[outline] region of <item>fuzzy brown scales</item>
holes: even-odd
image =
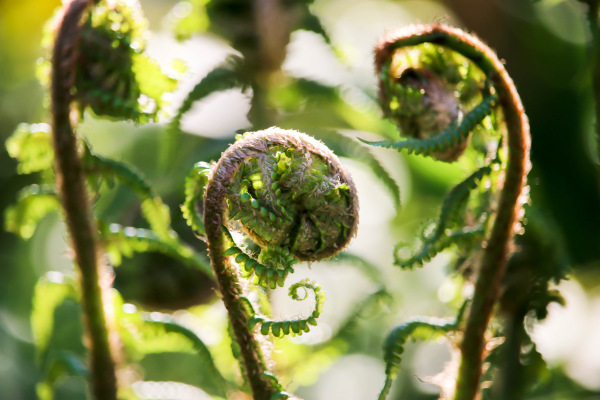
[[[240,220],[245,232],[257,243],[263,247],[268,245],[288,247],[300,261],[315,261],[330,257],[342,249],[355,234],[358,220],[358,201],[354,184],[336,156],[320,142],[299,132],[271,128],[261,132],[249,133],[247,137],[237,142],[224,153],[217,167],[215,180],[220,181],[226,189],[228,208],[236,210],[235,219]],[[276,153],[281,153],[283,165],[289,169],[281,175],[277,173]],[[244,200],[239,192],[250,185],[251,199]],[[260,179],[248,182],[249,171],[259,171]],[[253,183],[261,188],[253,188]],[[260,204],[253,209],[252,204]],[[285,155],[286,149],[291,157]],[[315,248],[319,242],[321,248]]]

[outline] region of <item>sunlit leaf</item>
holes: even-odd
[[[31,185],[21,190],[18,197],[17,203],[7,208],[5,212],[5,227],[7,231],[17,234],[24,239],[28,239],[32,237],[40,220],[49,213],[60,209],[60,204],[52,186],[47,186]]]
[[[83,361],[76,355],[68,351],[64,351],[57,354],[49,363],[45,371],[43,380],[36,385],[36,391],[40,400],[53,400],[54,396],[54,387],[59,380],[65,377],[88,377],[89,372]]]
[[[54,326],[54,312],[67,298],[78,298],[77,293],[72,282],[61,274],[57,272],[52,272],[39,280],[34,291],[33,302],[33,308],[31,316],[31,320],[32,330],[37,351],[38,359],[41,362],[44,358],[47,351],[49,342]]]
[[[6,142],[6,147],[10,156],[17,159],[19,163],[17,168],[18,173],[25,174],[51,169],[54,158],[54,154],[51,140],[51,127],[47,124],[23,124],[18,125],[12,136]]]

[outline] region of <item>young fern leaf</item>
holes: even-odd
[[[196,235],[200,238],[204,238],[206,234],[202,217],[203,212],[202,205],[205,189],[208,182],[208,176],[211,168],[210,164],[203,162],[199,162],[194,165],[185,182],[185,200],[181,207],[182,214],[187,223],[193,230]]]
[[[404,268],[412,268],[416,266],[421,266],[426,262],[430,261],[434,257],[442,251],[453,245],[466,248],[470,247],[481,242],[486,232],[482,226],[473,227],[454,230],[456,231],[446,232],[433,240],[427,240],[416,254],[407,258],[403,258],[400,254],[407,244],[400,243],[395,247],[394,256],[394,264]]]
[[[10,232],[17,234],[24,239],[28,239],[32,237],[40,220],[49,213],[60,209],[60,205],[55,191],[54,186],[44,185],[40,186],[35,184],[24,188],[19,193],[17,203],[7,208],[5,212],[5,229]]]
[[[484,118],[491,114],[497,102],[497,96],[490,94],[483,98],[480,104],[473,108],[462,120],[457,126],[455,122],[438,134],[424,139],[416,138],[411,138],[397,142],[385,141],[371,142],[362,139],[358,139],[364,143],[379,147],[383,147],[395,149],[399,151],[405,150],[410,153],[429,156],[446,160],[438,155],[445,151],[452,150],[463,141],[466,140],[474,128],[484,120]],[[448,161],[455,161],[453,159]]]
[[[305,332],[310,332],[310,325],[317,326],[316,320],[320,315],[322,311],[324,302],[326,298],[322,290],[320,285],[308,279],[306,279],[290,286],[289,290],[289,294],[292,299],[298,301],[305,300],[308,296],[308,290],[312,291],[315,296],[315,308],[309,317],[304,319],[286,320],[277,321],[268,319],[257,315],[252,316],[249,321],[249,328],[252,330],[255,326],[260,325],[260,334],[265,335],[271,333],[276,337],[282,337],[286,335],[301,335]],[[304,295],[299,294],[299,288],[304,288]]]
[[[458,328],[455,320],[448,320],[437,318],[431,318],[423,317],[409,320],[394,328],[386,338],[383,345],[384,359],[386,366],[385,372],[386,378],[384,386],[379,396],[379,400],[385,400],[389,393],[393,381],[400,366],[401,361],[401,357],[404,351],[404,344],[410,338],[424,340],[431,340],[444,335]]]
[[[139,4],[134,1],[113,1],[101,0],[92,2],[83,19],[78,43],[71,49],[74,56],[69,62],[74,61],[74,74],[69,82],[81,111],[88,107],[98,116],[131,120],[140,123],[156,120],[159,112],[166,104],[163,94],[174,91],[177,81],[163,73],[158,64],[144,53],[147,33],[147,22],[143,16]],[[53,22],[48,26],[44,42],[49,44],[53,42]],[[46,60],[42,65],[43,70],[48,69]]]
[[[401,243],[396,246],[394,254],[394,264],[404,268],[410,268],[428,261],[440,252],[453,245],[460,247],[469,247],[483,240],[485,233],[485,224],[469,227],[464,227],[464,211],[472,191],[478,188],[482,179],[491,174],[493,164],[498,164],[499,160],[495,159],[492,164],[479,169],[453,188],[445,197],[438,220],[432,233],[424,238],[422,246],[416,254],[408,257],[402,257],[399,253],[403,251],[408,245]]]
[[[480,265],[476,272],[474,293],[460,346],[461,356],[454,395],[454,400],[471,400],[476,397],[480,385],[486,330],[499,296],[502,279],[505,272],[513,235],[516,231],[522,208],[527,173],[530,141],[528,120],[513,82],[503,65],[494,52],[476,37],[458,29],[438,24],[426,25],[413,25],[387,33],[376,47],[375,61],[384,112],[396,122],[402,132],[412,138],[402,142],[381,142],[374,145],[394,148],[432,156],[443,161],[452,162],[462,155],[468,143],[470,133],[488,115],[496,117],[491,111],[498,103],[506,128],[507,157],[503,180],[496,183],[503,185],[494,198],[495,205],[493,216],[486,216],[484,210],[478,215],[493,222],[491,228],[485,238]],[[458,86],[457,82],[467,77],[451,65],[446,66],[442,57],[428,57],[418,65],[401,66],[406,54],[422,54],[423,49],[433,48],[438,52],[449,51],[465,58],[461,65],[472,64],[478,71],[467,70],[468,75],[479,76],[473,85]],[[467,108],[481,94],[482,100],[459,122],[460,109]],[[410,104],[399,104],[400,97],[393,97],[399,85],[403,102],[410,98]],[[383,392],[389,391],[389,379]],[[409,91],[417,95],[408,97]],[[455,67],[460,63],[451,62]],[[455,77],[453,71],[460,72]]]
[[[285,280],[289,274],[294,272],[293,265],[298,262],[288,249],[277,246],[268,246],[261,250],[259,261],[246,254],[243,250],[235,246],[233,246],[224,252],[226,256],[234,256],[237,263],[249,274],[253,274],[256,278],[256,283],[266,288],[276,289],[276,286],[283,287]]]

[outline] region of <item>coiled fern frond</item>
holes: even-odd
[[[249,300],[239,282],[244,269],[248,276],[254,275],[257,285],[270,288],[283,285],[287,276],[294,271],[293,265],[299,261],[316,261],[331,257],[344,248],[356,232],[358,220],[358,202],[353,182],[335,155],[320,142],[302,133],[274,128],[263,131],[245,133],[224,153],[208,174],[205,165],[196,166],[188,179],[184,209],[189,225],[199,227],[197,212],[201,210],[212,265],[230,318],[231,329],[244,365],[244,370],[256,398],[288,398],[281,385],[268,369],[258,340],[254,336],[253,328],[260,324],[260,334],[278,336],[308,332],[321,312],[325,298],[319,285],[307,280],[291,285],[289,295],[296,300],[304,300],[311,290],[315,295],[315,310],[305,319],[277,321],[264,316]],[[236,242],[229,229],[242,231],[253,244],[248,252]]]

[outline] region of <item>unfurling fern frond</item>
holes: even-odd
[[[310,291],[315,292],[316,308],[307,319],[278,321],[268,319],[256,313],[239,281],[242,277],[236,261],[250,274],[254,274],[258,284],[272,288],[282,284],[287,274],[293,271],[292,264],[297,261],[317,261],[331,257],[343,249],[355,234],[358,221],[358,202],[354,185],[348,173],[334,154],[320,142],[302,133],[273,127],[267,130],[240,135],[235,143],[226,150],[212,170],[204,195],[203,218],[211,263],[228,312],[233,335],[255,398],[289,398],[276,379],[267,379],[269,372],[258,341],[252,328],[260,323],[260,332],[265,335],[301,334],[308,331],[322,311],[324,299],[320,286],[311,281],[303,281],[290,287],[290,295],[297,300],[305,299]],[[260,251],[257,259],[245,253],[235,242],[228,229],[241,228],[254,253]],[[301,287],[305,291],[303,297],[300,292]]]
[[[310,331],[310,325],[317,326],[316,320],[320,315],[322,311],[324,302],[326,298],[322,290],[320,285],[310,280],[306,279],[290,286],[289,290],[289,294],[292,299],[298,301],[305,300],[308,296],[308,290],[312,291],[315,296],[315,308],[309,317],[304,319],[284,320],[272,320],[256,315],[250,318],[249,323],[249,328],[253,329],[256,325],[260,325],[260,332],[264,335],[271,333],[276,337],[282,337],[290,334],[293,336],[302,334]],[[299,294],[299,288],[304,288],[304,295]]]
[[[149,58],[144,52],[147,33],[147,23],[137,2],[120,0],[116,1],[101,0],[87,12],[82,23],[79,41],[73,45],[70,61],[74,73],[69,84],[73,89],[73,96],[82,110],[88,107],[98,116],[127,119],[142,123],[151,120],[156,120],[160,111],[166,103],[163,94],[174,91],[177,81],[164,73],[155,61]],[[54,24],[49,24],[45,41],[49,46],[52,42]],[[48,70],[47,61],[42,66],[43,70]]]
[[[379,396],[379,400],[385,400],[389,393],[392,384],[400,365],[405,343],[410,338],[424,340],[430,340],[444,335],[458,328],[455,320],[451,320],[436,318],[421,317],[409,320],[394,328],[386,338],[383,345],[384,359],[386,366],[385,372],[386,378],[384,386]]]

